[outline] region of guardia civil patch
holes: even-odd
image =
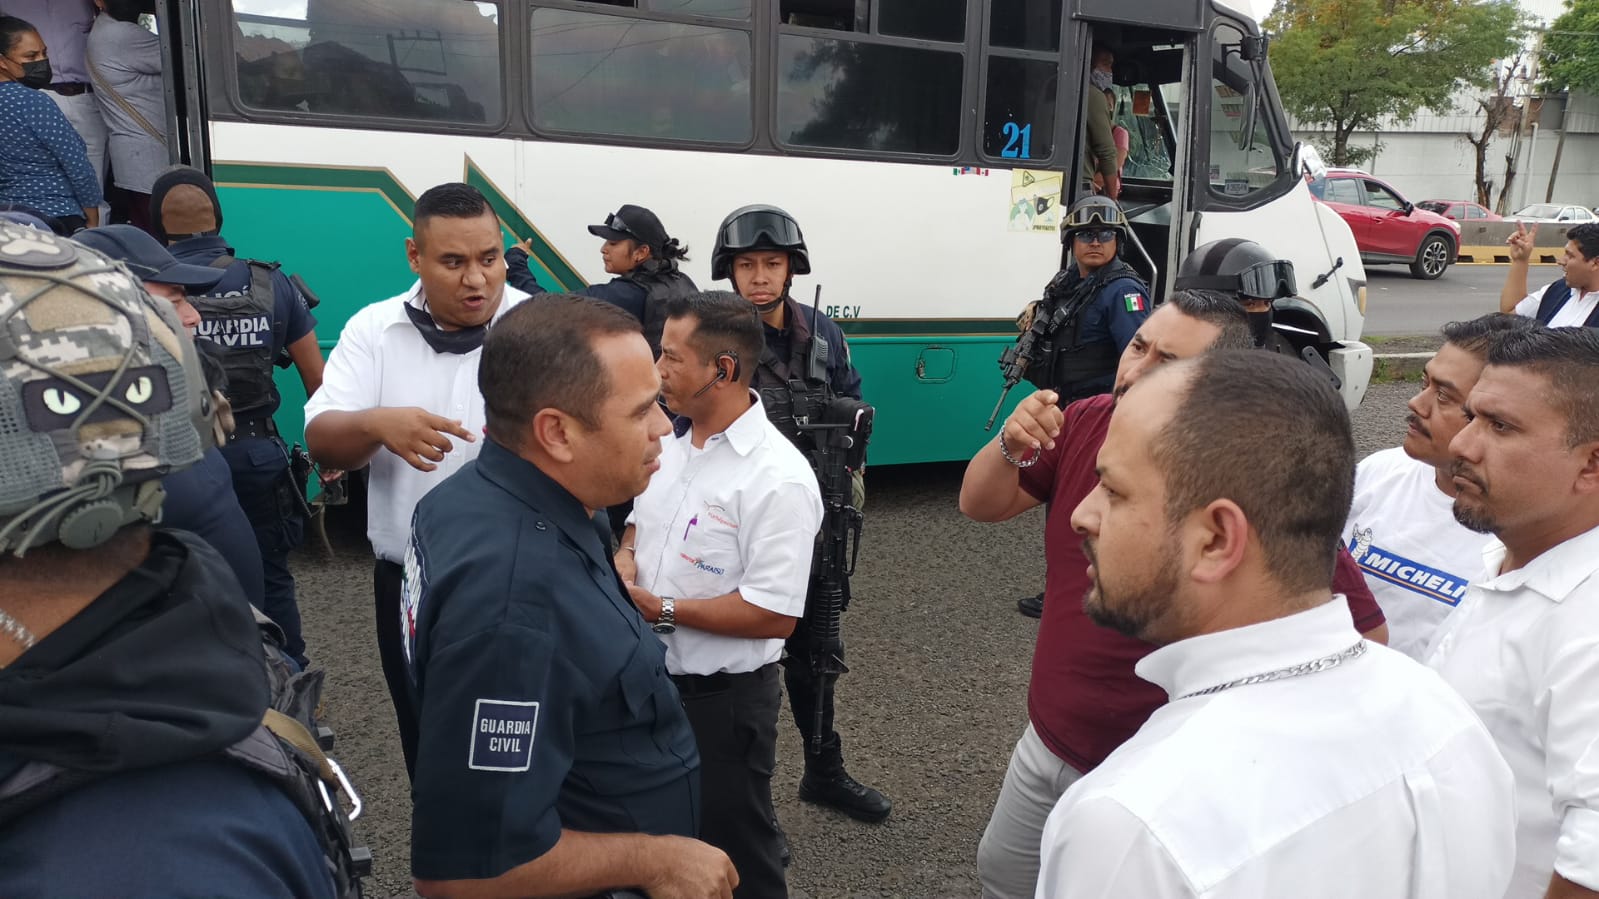
[[[1126,311],[1131,312],[1141,312],[1147,310],[1147,302],[1145,298],[1142,294],[1135,292],[1129,292],[1124,295],[1124,300]]]
[[[468,767],[473,770],[497,772],[520,772],[529,771],[540,703],[487,699],[477,699],[475,705]]]

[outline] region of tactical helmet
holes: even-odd
[[[1069,243],[1074,232],[1086,229],[1107,227],[1118,231],[1118,251],[1126,235],[1128,223],[1118,204],[1110,198],[1099,195],[1089,195],[1073,203],[1061,225],[1061,238],[1063,243]]]
[[[160,476],[197,462],[203,449],[197,425],[210,415],[195,349],[184,336],[170,304],[149,296],[129,270],[70,240],[0,220],[0,462],[0,551],[21,555],[32,546],[56,541],[76,550],[101,545],[127,524],[157,519],[162,499]]]
[[[1229,238],[1208,243],[1198,247],[1184,259],[1177,272],[1175,288],[1181,290],[1203,289],[1220,291],[1242,297],[1270,300],[1294,296],[1297,291],[1293,266],[1290,261],[1278,259],[1258,243],[1240,238]]]
[[[724,219],[718,230],[711,261],[712,280],[731,278],[731,260],[741,253],[764,249],[785,251],[790,255],[790,275],[804,275],[810,272],[808,252],[802,233],[795,219],[784,210],[770,205],[751,205],[737,209]]]

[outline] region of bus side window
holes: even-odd
[[[540,130],[631,138],[743,144],[753,135],[750,77],[752,69],[750,33],[744,30],[539,7],[531,13],[532,78],[529,88],[533,124]]]
[[[1054,61],[1033,60],[994,55],[989,58],[988,65],[983,133],[983,152],[988,156],[1019,160],[1039,160],[1051,157],[1056,103],[1057,65]]]
[[[960,142],[964,53],[878,43],[850,38],[827,38],[780,32],[777,59],[777,141],[794,146],[916,154],[947,157],[956,154]]]
[[[234,40],[240,101],[255,109],[450,122],[493,124],[504,119],[500,66],[499,4],[491,2],[440,3],[423,0],[394,0],[380,4],[354,0],[333,0],[299,5],[263,0],[234,0]]]

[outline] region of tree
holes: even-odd
[[[1331,127],[1331,164],[1344,166],[1350,162],[1349,138],[1357,131],[1374,129],[1385,116],[1405,123],[1423,109],[1449,110],[1460,88],[1489,86],[1494,61],[1513,55],[1521,41],[1521,13],[1512,0],[1282,0],[1267,21],[1268,29],[1280,35],[1271,46],[1270,61],[1285,108],[1303,122]]]
[[[1485,208],[1493,208],[1491,186],[1486,177],[1487,154],[1490,142],[1502,129],[1519,127],[1519,111],[1513,89],[1524,77],[1523,64],[1528,52],[1523,49],[1496,65],[1490,90],[1486,95],[1478,96],[1475,102],[1482,114],[1477,131],[1464,135],[1474,152],[1474,180],[1478,203]],[[1514,177],[1514,169],[1508,166],[1500,193],[1503,198]]]
[[[1557,93],[1578,90],[1599,94],[1599,29],[1599,0],[1566,0],[1566,12],[1556,19],[1546,32],[1541,52],[1543,88],[1546,92]],[[1563,113],[1555,155],[1545,198],[1546,202],[1552,200],[1567,132]]]
[[[1550,92],[1580,90],[1590,93],[1599,93],[1599,0],[1567,0],[1565,13],[1555,20],[1545,33],[1541,54],[1543,88]]]

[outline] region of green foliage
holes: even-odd
[[[1599,0],[1566,0],[1567,11],[1554,21],[1546,33],[1541,54],[1543,89],[1547,91],[1581,90],[1590,93],[1599,93]]]
[[[1407,122],[1423,109],[1449,111],[1460,88],[1491,85],[1493,62],[1513,54],[1525,35],[1524,17],[1513,0],[1282,0],[1266,22],[1267,28],[1278,35],[1271,45],[1270,62],[1285,108],[1306,124],[1320,124],[1332,129],[1330,164],[1347,165],[1350,161],[1348,140],[1353,131],[1373,129],[1384,116]]]

